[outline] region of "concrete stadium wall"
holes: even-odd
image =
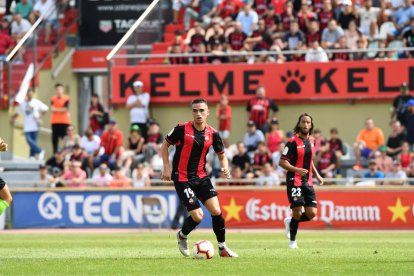
[[[378,127],[382,128],[386,139],[390,132],[389,123],[391,102],[389,103],[359,103],[351,104],[347,103],[317,104],[292,104],[280,105],[280,111],[278,115],[281,129],[287,131],[292,130],[297,121],[299,114],[306,112],[311,114],[315,121],[315,127],[321,129],[323,134],[327,136],[330,128],[337,127],[341,138],[351,146],[354,141],[356,136],[363,127],[365,118],[372,117]],[[184,106],[174,107],[161,106],[151,108],[152,117],[156,119],[161,125],[161,130],[163,134],[167,134],[177,123],[187,121],[192,119],[191,111],[189,107]],[[245,110],[245,106],[236,105],[232,107],[233,112],[231,142],[233,143],[241,140],[245,132],[247,117]],[[127,133],[129,125],[129,113],[127,109],[123,108],[119,108],[114,111],[114,117],[118,119],[120,128]],[[209,122],[213,127],[217,127],[217,120],[215,117],[215,105],[210,106],[210,113]]]

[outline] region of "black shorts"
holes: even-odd
[[[201,207],[199,201],[199,200],[203,203],[209,199],[218,195],[213,186],[209,178],[204,178],[204,179],[192,181],[184,182],[178,182],[174,181],[175,189],[180,199],[188,211],[192,211]]]
[[[4,180],[0,177],[0,190],[2,190],[5,186],[6,184]]]
[[[288,183],[287,188],[287,193],[290,205],[290,208],[299,207],[299,206],[312,207],[317,207],[316,195],[313,186],[295,186],[291,184],[290,186]]]

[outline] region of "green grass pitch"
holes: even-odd
[[[287,240],[280,230],[273,233],[232,232],[227,234],[227,244],[241,256],[237,259],[221,258],[216,255],[210,260],[198,260],[182,257],[176,246],[175,232],[128,233],[36,234],[0,234],[1,247],[0,254],[0,275],[171,275],[414,275],[414,232],[371,232],[301,231],[298,236],[299,250],[287,250]],[[215,240],[213,233],[196,231],[189,236],[191,245],[201,239]]]

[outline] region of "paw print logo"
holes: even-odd
[[[286,87],[286,92],[289,94],[299,94],[301,91],[301,83],[305,82],[306,76],[304,75],[300,75],[300,74],[299,70],[296,70],[293,74],[291,70],[288,70],[286,76],[281,76],[281,80],[282,82],[287,84]]]

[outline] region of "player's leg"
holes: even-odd
[[[305,204],[304,196],[302,191],[303,187],[298,187],[288,183],[287,188],[287,194],[292,212],[292,218],[285,218],[284,222],[286,230],[286,235],[290,241],[289,244],[289,248],[294,249],[298,248],[296,241],[296,237],[302,213],[302,208]]]
[[[196,227],[201,221],[203,217],[203,212],[199,203],[198,199],[193,191],[187,182],[174,182],[175,189],[179,198],[187,209],[189,216],[185,219],[181,230],[177,234],[178,247],[182,255],[186,256],[190,255],[188,244],[187,236],[190,232],[196,228]]]
[[[2,215],[5,210],[9,207],[12,201],[12,197],[8,187],[2,178],[0,176],[0,215]]]

